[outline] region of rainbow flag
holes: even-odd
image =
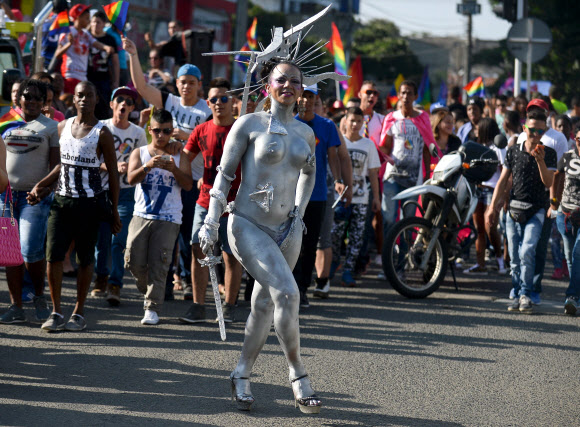
[[[103,8],[108,18],[112,25],[120,31],[123,31],[126,22],[129,3],[126,1],[119,1],[103,6]]]
[[[238,64],[244,73],[244,74],[247,72],[249,60],[249,56],[244,55],[236,54],[234,58],[236,63]],[[242,47],[240,50],[243,51],[251,51],[251,50],[248,43],[246,42]]]
[[[348,86],[346,90],[345,94],[343,98],[343,102],[345,106],[349,99],[356,97],[358,97],[363,81],[363,77],[362,64],[360,54],[355,59],[351,64],[349,68],[348,73],[351,77],[348,81]]]
[[[470,82],[465,86],[462,88],[468,93],[466,94],[470,97],[475,96],[485,97],[483,78],[480,76]]]
[[[0,118],[0,134],[4,139],[5,134],[9,131],[20,127],[25,125],[26,121],[13,109],[10,109],[9,112],[4,115]]]
[[[250,50],[255,51],[259,50],[258,49],[257,34],[257,17],[254,17],[252,24],[246,33],[247,41],[248,47],[249,45]]]
[[[404,76],[400,73],[399,73],[387,97],[388,105],[391,108],[395,108],[398,101],[398,91],[402,82],[404,81]]]
[[[70,23],[68,13],[69,12],[65,10],[56,15],[56,17],[53,22],[49,28],[49,37],[57,35],[64,33],[68,33],[70,30]]]
[[[418,89],[418,97],[416,101],[417,104],[422,105],[425,111],[429,112],[431,103],[431,93],[429,77],[429,73],[428,66],[426,66]]]
[[[327,47],[330,52],[334,57],[335,67],[335,72],[342,75],[347,75],[347,69],[345,55],[344,51],[343,46],[339,32],[334,22],[331,23],[332,30],[332,34]],[[345,80],[340,83],[343,89],[347,90],[349,86]]]

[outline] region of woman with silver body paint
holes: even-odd
[[[249,380],[254,363],[268,336],[272,322],[289,365],[289,376],[297,405],[304,413],[319,413],[321,405],[312,388],[300,355],[299,314],[299,291],[292,273],[300,252],[303,230],[302,219],[315,182],[315,138],[311,127],[294,119],[294,106],[303,89],[301,72],[297,65],[284,61],[267,63],[262,72],[263,77],[268,76],[265,88],[271,100],[270,111],[244,115],[237,120],[227,137],[218,175],[215,181],[207,218],[200,232],[201,247],[207,254],[217,239],[218,220],[226,208],[226,197],[237,166],[241,161],[242,179],[228,222],[228,238],[234,255],[256,280],[252,296],[251,312],[246,325],[244,342],[240,359],[231,376],[232,396],[240,410],[249,410],[254,401]]]

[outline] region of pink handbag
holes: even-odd
[[[6,191],[6,195],[2,212],[2,217],[0,217],[0,266],[20,266],[24,261],[22,255],[19,235],[18,224],[13,215],[13,202],[11,189],[9,183]],[[10,217],[4,217],[4,214],[9,197],[10,209]]]

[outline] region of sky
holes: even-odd
[[[462,0],[360,0],[360,19],[364,22],[374,19],[384,19],[394,22],[399,28],[404,36],[414,33],[421,33],[426,32],[438,36],[455,36],[466,37],[467,25],[467,18],[457,13],[456,5]],[[481,7],[481,14],[473,15],[473,36],[480,39],[491,40],[505,39],[512,24],[497,17],[492,11],[489,0],[477,0]]]

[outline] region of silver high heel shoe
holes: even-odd
[[[238,410],[245,411],[250,411],[250,409],[255,400],[251,394],[243,392],[238,394],[236,390],[236,385],[235,381],[240,380],[248,380],[248,391],[249,389],[249,377],[234,377],[234,372],[232,372],[230,376],[232,400],[236,402]]]
[[[300,409],[302,413],[312,414],[316,414],[320,413],[321,408],[322,404],[321,400],[314,394],[307,397],[303,397],[301,398],[297,397],[297,392],[294,388],[294,383],[299,381],[308,377],[309,375],[305,374],[291,381],[295,399],[295,407]],[[296,383],[298,384],[298,391],[300,391],[300,383]]]

